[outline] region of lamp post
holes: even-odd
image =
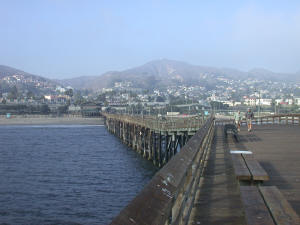
[[[261,95],[260,94],[260,90],[256,91],[258,90],[253,91],[256,93],[258,93],[258,99],[259,97],[258,101],[259,99],[258,104],[258,117],[260,117],[260,108],[261,106],[260,101]],[[256,103],[256,98],[255,100],[255,105]],[[258,122],[259,124],[259,119]]]

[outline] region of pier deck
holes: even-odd
[[[234,175],[233,167],[230,158],[230,150],[245,150],[252,151],[256,159],[269,175],[270,180],[263,183],[263,186],[276,186],[281,192],[291,205],[298,215],[300,215],[300,126],[296,125],[258,125],[253,127],[253,132],[247,132],[245,125],[239,133],[239,139],[238,143],[230,134],[226,139],[222,126],[217,126],[215,136],[210,153],[206,160],[206,167],[204,171],[203,178],[199,185],[199,189],[196,198],[190,219],[190,224],[224,224],[239,225],[246,224],[246,220],[244,213],[237,181]]]
[[[216,127],[215,135],[210,152],[206,160],[206,166],[204,170],[203,177],[199,184],[199,188],[191,215],[189,224],[194,225],[201,224],[220,225],[218,224],[229,225],[242,225],[246,224],[239,192],[238,182],[235,177],[232,164],[230,158],[229,148],[227,139],[231,139],[231,135],[226,138],[224,134],[222,125]]]
[[[246,131],[246,127],[243,127],[239,134],[240,138],[239,142],[234,142],[232,139],[228,147],[231,149],[247,150],[252,151],[255,157],[268,174],[271,180],[264,182],[264,186],[274,185],[278,188],[291,205],[298,215],[300,215],[300,125],[259,125],[254,127],[254,130],[250,133]]]

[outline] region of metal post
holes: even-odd
[[[261,105],[260,104],[260,100],[261,96],[260,95],[260,90],[259,92],[259,104],[258,113],[258,117],[260,117],[260,109]]]

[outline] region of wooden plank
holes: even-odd
[[[231,157],[224,142],[224,133],[222,127],[216,127],[215,133],[215,137],[211,146],[210,152],[207,156],[207,161],[203,176],[200,180],[199,187],[194,204],[190,219],[187,223],[189,225],[195,225],[199,224],[204,225],[244,225],[246,224],[242,201],[241,201],[238,182],[234,174]]]
[[[277,186],[285,197],[300,217],[300,165],[300,147],[300,126],[265,125],[263,126],[258,126],[254,127],[254,132],[248,133],[246,129],[242,129],[240,133],[242,139],[240,143],[229,143],[229,149],[234,148],[249,150],[253,151],[254,156],[269,175],[271,180],[267,181],[268,186],[272,185]],[[296,193],[291,196],[285,194],[290,191]],[[275,117],[275,123],[278,123],[278,117]],[[251,141],[251,137],[260,139]]]
[[[284,198],[283,194],[279,191],[277,187],[273,186],[260,186],[259,189],[271,213],[273,218],[275,221],[277,225],[300,225],[300,220],[298,215],[293,209],[286,199]]]
[[[243,159],[241,154],[231,154],[233,164],[235,172],[236,178],[239,180],[246,180],[250,181],[251,179],[251,175],[245,163],[244,159]]]
[[[258,161],[251,155],[242,154],[242,158],[243,157],[248,168],[251,174],[252,178],[252,180],[257,181],[265,181],[269,180],[269,176],[266,171],[262,168]]]
[[[274,222],[264,201],[261,196],[257,187],[255,186],[240,186],[240,190],[242,201],[244,205],[244,207],[246,218],[247,225],[274,225]]]

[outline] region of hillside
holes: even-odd
[[[91,89],[95,91],[104,88],[113,87],[116,81],[117,82],[127,81],[132,83],[133,87],[138,87],[148,89],[170,86],[171,85],[179,85],[183,84],[185,85],[200,84],[207,87],[213,87],[219,83],[218,79],[223,78],[235,80],[244,80],[249,78],[254,79],[279,81],[288,79],[288,81],[300,81],[300,77],[299,74],[286,74],[276,73],[262,69],[254,69],[248,72],[245,72],[234,69],[226,68],[220,68],[199,66],[193,65],[183,62],[172,60],[162,59],[164,60],[157,60],[149,62],[141,66],[122,71],[116,71],[108,72],[102,75],[93,77],[81,77],[61,81],[65,85],[69,85],[75,88],[82,89]]]
[[[14,68],[2,65],[0,65],[0,90],[2,93],[7,92],[9,92],[12,87],[16,86],[19,91],[26,92],[30,91],[36,94],[50,93],[54,91],[58,83],[49,79],[39,76],[28,73],[25,72]]]
[[[0,92],[8,92],[14,86],[23,91],[30,91],[36,94],[50,93],[54,92],[57,85],[66,86],[70,86],[76,89],[87,89],[95,91],[114,86],[116,82],[130,82],[133,88],[153,89],[154,88],[163,88],[176,85],[199,85],[204,86],[208,89],[213,89],[217,85],[222,83],[224,79],[235,80],[257,79],[264,81],[283,81],[300,82],[300,73],[291,74],[277,73],[263,69],[255,69],[245,72],[239,70],[227,68],[218,68],[193,65],[179,61],[164,59],[149,62],[141,66],[122,71],[113,71],[107,72],[99,76],[83,76],[69,79],[59,80],[52,80],[25,72],[11,67],[0,65]]]
[[[224,75],[229,77],[233,74],[239,74],[235,76],[246,75],[242,72],[229,69],[225,69],[221,70],[213,67],[203,67],[191,65],[190,64],[178,61],[163,59],[165,60],[160,60],[152,61],[141,66],[122,71],[111,71],[99,76],[91,77],[84,77],[62,80],[62,84],[71,86],[80,89],[88,89],[97,90],[114,86],[115,82],[120,82],[124,81],[131,82],[134,87],[149,89],[164,87],[172,85],[179,85],[183,84],[190,85],[197,83],[207,86],[211,86],[216,84],[216,77]]]

